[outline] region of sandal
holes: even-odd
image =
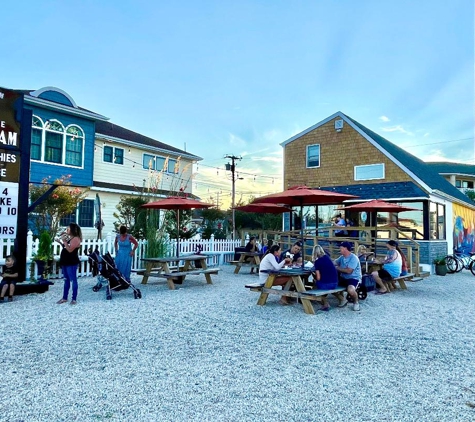
[[[377,295],[383,295],[389,293],[388,291],[380,292],[382,291],[378,291],[374,294]]]
[[[67,300],[63,299],[61,299],[55,303],[60,304],[62,304],[67,302]]]
[[[76,305],[77,303],[77,301],[75,300],[71,300],[70,305]]]

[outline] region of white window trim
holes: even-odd
[[[113,165],[118,165],[122,166],[125,165],[125,159],[126,161],[125,154],[125,149],[120,147],[110,146],[112,145],[105,145],[103,149],[102,158],[102,162],[106,164]],[[104,159],[104,155],[105,147],[109,147],[112,148],[112,162],[106,161]],[[121,149],[123,152],[122,159],[123,157],[123,162],[121,163],[116,163],[114,159],[115,157],[115,150],[117,149]]]
[[[373,164],[365,165],[354,166],[354,180],[356,181],[375,180],[380,180],[385,179],[385,164],[383,163],[377,163]],[[357,177],[357,169],[360,169],[366,167],[372,167],[374,166],[382,166],[382,177],[369,178],[359,179]]]
[[[142,154],[142,169],[145,171],[151,171],[162,172],[168,174],[175,174],[174,170],[170,171],[168,171],[169,163],[172,159],[175,163],[178,161],[178,157],[176,158],[168,156],[163,156],[145,152],[143,153]],[[157,157],[158,158],[165,160],[169,159],[168,160],[167,170],[166,171],[162,170],[157,170],[155,167]],[[152,168],[147,167],[146,169],[143,165],[144,161],[144,156],[146,155],[151,156],[154,162],[154,167]]]
[[[79,125],[75,124],[71,124],[66,127],[59,120],[55,119],[50,119],[44,120],[40,117],[36,115],[32,116],[37,119],[42,123],[42,127],[36,126],[32,126],[32,130],[33,128],[41,130],[41,157],[39,160],[31,159],[31,161],[42,163],[49,165],[56,166],[60,166],[75,169],[84,169],[85,155],[85,133],[83,129]],[[70,127],[77,127],[81,131],[82,135],[82,161],[80,166],[76,166],[65,163],[66,157],[66,143],[67,129]],[[62,163],[47,162],[44,160],[45,152],[46,130],[53,133],[62,133],[63,137],[62,146]],[[63,128],[63,132],[59,132],[50,130],[46,127],[46,122],[56,122],[60,124]]]
[[[306,168],[319,168],[321,163],[321,145],[319,144],[314,144],[310,145],[307,145],[306,148]],[[310,166],[308,165],[309,161],[309,148],[314,146],[318,146],[319,148],[319,154],[318,158],[319,164],[318,166]]]

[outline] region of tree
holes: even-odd
[[[52,239],[55,238],[59,230],[61,219],[75,212],[78,204],[86,197],[87,189],[75,187],[72,187],[70,182],[71,174],[60,178],[52,182],[47,178],[43,179],[41,184],[30,184],[29,189],[30,200],[32,204],[48,191],[51,185],[57,185],[59,186],[40,203],[35,208],[32,212],[34,225],[37,233],[48,231]]]
[[[475,191],[473,190],[469,190],[465,191],[466,196],[468,196],[471,200],[475,202]]]
[[[147,215],[146,210],[141,207],[147,203],[148,203],[148,199],[141,195],[139,196],[128,196],[122,195],[119,203],[116,207],[119,212],[113,214],[118,221],[114,222],[114,226],[117,232],[120,226],[124,225],[128,228],[128,232],[137,238],[141,238],[145,237],[146,233]]]

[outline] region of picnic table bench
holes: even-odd
[[[310,301],[315,300],[324,294],[322,292],[318,297],[314,294],[304,294],[306,291],[302,278],[307,276],[312,272],[301,268],[293,268],[291,269],[269,270],[268,276],[264,284],[260,283],[248,284],[247,287],[254,291],[260,292],[260,295],[257,304],[263,306],[266,302],[269,294],[298,298],[301,300],[304,311],[308,314],[316,314]],[[286,276],[290,279],[282,289],[273,288],[273,282],[277,276]],[[295,285],[296,291],[290,291],[291,285]],[[335,293],[344,290],[343,288],[336,288]]]
[[[147,284],[149,276],[165,278],[170,290],[175,290],[175,284],[181,284],[187,275],[197,275],[204,274],[206,279],[207,284],[212,284],[211,274],[218,274],[220,268],[207,268],[206,260],[207,256],[194,254],[176,257],[144,258],[143,260],[146,264],[146,268],[143,274],[142,284]],[[185,265],[179,265],[182,260]],[[169,266],[169,263],[172,263],[176,265]]]
[[[240,259],[237,261],[231,261],[230,264],[236,266],[235,271],[234,269],[234,274],[238,274],[242,267],[247,267],[251,268],[251,271],[256,268],[256,274],[258,274],[260,263],[260,252],[253,252],[243,251],[241,252],[236,252],[236,254],[240,254]]]

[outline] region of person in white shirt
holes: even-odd
[[[278,270],[291,263],[291,258],[286,258],[280,262],[277,262],[276,257],[279,257],[281,253],[281,249],[280,245],[276,244],[271,246],[267,253],[262,260],[259,267],[259,278],[261,282],[265,282],[268,277],[268,272],[271,270]],[[272,285],[283,286],[289,281],[290,277],[286,276],[276,276]],[[279,302],[283,305],[288,305],[289,303],[287,297],[283,296]]]

